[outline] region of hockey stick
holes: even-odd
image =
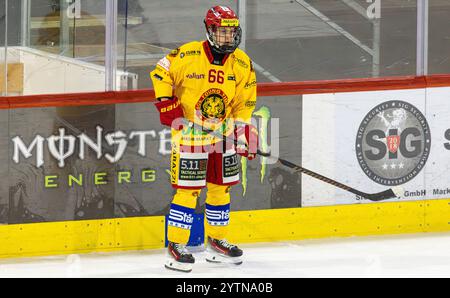
[[[363,192],[341,183],[324,176],[300,166],[286,160],[273,156],[269,153],[261,152],[258,148],[257,155],[268,158],[272,159],[276,159],[279,163],[287,167],[292,169],[296,172],[303,173],[319,180],[332,185],[336,187],[352,193],[361,197],[375,202],[400,197],[403,191],[402,187],[394,187],[390,189],[377,193],[367,193]],[[235,144],[235,146],[239,145],[237,140],[228,137],[223,135],[219,131],[208,130],[199,125],[189,121],[188,126],[197,130],[203,131],[213,136],[224,139]]]

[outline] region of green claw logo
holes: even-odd
[[[259,133],[259,140],[260,148],[262,152],[267,152],[268,150],[267,136],[268,128],[268,124],[271,117],[270,110],[267,106],[262,106],[261,108],[253,113],[253,115],[261,119],[261,125]],[[247,188],[247,159],[244,157],[241,158],[242,172],[242,176],[243,196],[245,196]],[[267,166],[266,162],[267,158],[265,157],[261,157],[261,162],[260,181],[262,184],[266,173],[266,166]]]

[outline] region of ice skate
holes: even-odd
[[[206,250],[206,259],[208,262],[219,263],[228,263],[238,265],[242,264],[242,259],[243,251],[236,246],[227,242],[227,240],[219,240],[208,237],[208,242]]]
[[[179,244],[171,242],[169,242],[168,249],[168,258],[165,265],[166,268],[172,270],[184,272],[191,272],[193,264],[195,263],[195,259],[192,254],[189,253],[184,245]]]

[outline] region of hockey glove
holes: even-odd
[[[256,127],[250,124],[238,124],[235,130],[235,136],[237,141],[236,152],[240,155],[246,157],[250,160],[255,159],[258,147],[258,132]]]
[[[184,117],[183,110],[182,111],[180,100],[176,97],[175,96],[168,100],[163,101],[159,101],[155,102],[155,105],[158,110],[160,114],[160,123],[167,126],[172,127],[173,122],[175,119],[182,118]],[[174,127],[174,129],[182,129],[179,127]]]

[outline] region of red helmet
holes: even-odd
[[[207,33],[206,35],[209,42],[218,52],[223,53],[232,53],[239,45],[241,41],[242,31],[240,26],[238,17],[232,9],[226,6],[214,6],[208,10],[204,21],[206,28]],[[216,31],[221,27],[233,27],[230,33],[232,34],[232,41],[220,44],[217,39]]]

